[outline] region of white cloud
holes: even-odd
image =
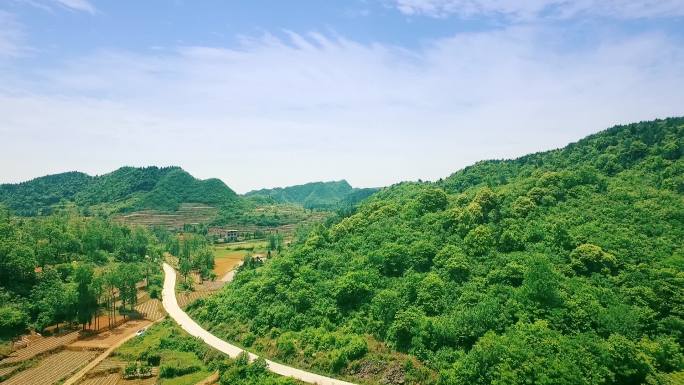
[[[678,0],[532,0],[393,0],[393,4],[403,13],[409,15],[424,15],[434,17],[443,17],[454,15],[465,18],[481,16],[494,16],[498,15],[520,20],[528,20],[541,17],[554,18],[568,18],[578,16],[598,16],[625,19],[632,19],[656,17],[679,17],[684,16],[684,1]]]
[[[11,89],[0,89],[0,135],[5,141],[0,163],[16,165],[0,171],[1,180],[18,180],[62,170],[79,169],[95,173],[110,170],[124,164],[179,164],[200,177],[219,176],[239,191],[270,185],[286,185],[314,180],[347,178],[355,185],[382,185],[409,179],[437,179],[480,159],[510,157],[559,146],[614,124],[683,114],[684,86],[684,45],[658,32],[628,37],[596,34],[596,44],[571,50],[564,46],[565,32],[548,27],[512,27],[500,31],[464,34],[431,42],[416,51],[384,44],[364,44],[340,37],[288,32],[286,39],[271,35],[244,39],[239,49],[197,46],[140,54],[118,51],[100,51],[49,70],[1,80],[0,84],[11,84]]]
[[[97,8],[88,0],[8,0],[20,4],[29,6],[48,12],[53,13],[56,8],[60,8],[75,11],[88,13],[92,15],[98,13]]]
[[[94,15],[97,11],[94,5],[87,0],[53,0],[61,5],[72,10],[86,12]]]
[[[7,12],[0,10],[0,58],[15,57],[22,55],[25,50],[22,46],[23,36],[22,26],[18,23],[13,15]]]

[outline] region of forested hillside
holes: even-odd
[[[377,190],[372,188],[364,189],[353,188],[345,179],[340,181],[322,182],[314,182],[301,185],[292,186],[281,188],[265,189],[250,191],[244,195],[253,199],[271,201],[277,203],[288,203],[297,204],[309,209],[336,209],[340,207],[356,203],[369,196]]]
[[[179,167],[147,167],[143,168],[123,167],[113,172],[93,177],[79,172],[71,172],[43,177],[17,184],[0,185],[0,202],[10,208],[14,214],[24,216],[47,215],[60,203],[73,203],[87,214],[98,212],[106,214],[118,212],[126,212],[145,209],[151,209],[163,211],[174,211],[184,202],[202,203],[216,207],[231,207],[237,205],[238,197],[231,189],[218,179],[198,180]]]
[[[222,293],[202,301],[191,310],[195,317],[220,335],[279,360],[367,383],[402,384],[675,384],[684,377],[684,157],[684,119],[678,118],[614,127],[561,149],[522,157],[516,160],[480,162],[436,183],[402,183],[377,192],[352,213],[299,239],[287,253],[262,265],[248,264]]]
[[[77,193],[83,190],[91,183],[92,177],[86,174],[78,172],[67,172],[62,174],[50,175],[34,179],[26,182],[15,184],[6,184],[0,185],[0,201],[19,215],[29,216],[49,213],[54,205],[65,199],[73,199]]]

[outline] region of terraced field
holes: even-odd
[[[197,283],[194,284],[194,291],[181,291],[177,292],[177,298],[179,306],[183,308],[196,300],[200,298],[204,298],[214,293],[222,288],[227,282],[220,280],[220,276],[218,280],[212,281],[205,281],[201,284]],[[199,282],[196,278],[194,282]]]
[[[62,347],[63,346],[73,343],[79,336],[79,331],[69,333],[60,336],[42,337],[33,341],[26,347],[13,352],[10,356],[0,361],[0,367],[4,367],[12,364],[21,362]]]
[[[151,210],[144,210],[114,217],[116,220],[129,225],[160,226],[168,228],[182,228],[183,224],[204,223],[210,223],[216,216],[219,210],[207,205],[192,203],[182,203],[177,211],[168,213]]]
[[[152,299],[136,306],[135,309],[146,319],[151,321],[155,321],[164,317],[166,313],[163,311],[163,307],[161,303],[158,299]]]
[[[20,365],[18,364],[14,365],[12,365],[0,368],[0,378],[2,378],[12,373],[19,368]]]
[[[199,290],[195,290],[197,291],[177,293],[177,297],[178,303],[181,308],[185,308],[187,306],[191,303],[200,298],[204,298],[212,294],[214,291]]]
[[[110,373],[123,371],[126,365],[126,362],[120,360],[112,357],[108,357],[101,362],[91,370],[88,374],[94,376],[104,375]]]
[[[120,373],[112,373],[106,375],[90,378],[83,381],[78,385],[116,385],[120,378]]]
[[[117,381],[116,385],[156,385],[157,383],[157,378],[155,377],[149,377],[151,378],[143,379],[138,379],[128,380],[121,378],[119,378],[118,383]]]
[[[123,379],[120,372],[104,374],[86,379],[79,383],[78,385],[156,385],[157,382],[158,368],[153,368],[152,377],[143,379]]]
[[[73,373],[88,362],[96,357],[100,353],[97,351],[70,351],[66,350],[50,356],[41,361],[37,366],[23,371],[0,384],[4,385],[53,385]]]

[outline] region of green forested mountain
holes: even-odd
[[[378,190],[376,189],[360,189],[354,188],[345,180],[340,181],[320,182],[314,182],[301,185],[291,186],[282,188],[264,189],[252,191],[245,194],[246,197],[250,197],[254,199],[269,199],[276,203],[290,203],[302,205],[303,207],[313,209],[327,209],[336,208],[341,204],[352,204],[358,202]]]
[[[234,282],[219,294],[197,303],[191,310],[195,317],[220,335],[276,359],[368,383],[415,384],[676,384],[684,375],[684,119],[678,118],[614,127],[561,149],[527,156],[514,160],[480,162],[435,183],[401,183],[374,194],[351,213],[298,239],[286,253],[262,265],[247,263]]]
[[[45,212],[49,212],[51,207],[64,199],[73,199],[74,196],[88,186],[92,179],[89,175],[78,172],[67,172],[59,174],[40,177],[26,182],[15,184],[6,184],[0,185],[0,202],[11,208],[16,213],[20,215],[35,215]]]
[[[238,199],[237,195],[219,179],[198,180],[179,167],[147,167],[143,168],[123,167],[113,172],[95,177],[76,172],[71,172],[38,178],[23,183],[0,185],[0,201],[18,215],[27,216],[49,214],[55,204],[70,202],[87,211],[100,210],[106,213],[131,211],[145,209],[154,209],[162,211],[175,211],[182,202],[202,203],[218,207],[234,204]]]

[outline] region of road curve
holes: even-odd
[[[193,320],[179,307],[175,293],[176,277],[176,271],[169,265],[164,262],[163,267],[165,275],[162,294],[163,298],[163,306],[169,315],[187,332],[191,335],[199,338],[209,345],[233,358],[237,357],[244,350],[215,336],[203,328]],[[283,376],[290,377],[312,384],[325,385],[356,385],[349,382],[327,377],[288,366],[268,360],[266,360],[269,371]],[[251,353],[247,352],[251,360],[255,360],[258,356]]]

